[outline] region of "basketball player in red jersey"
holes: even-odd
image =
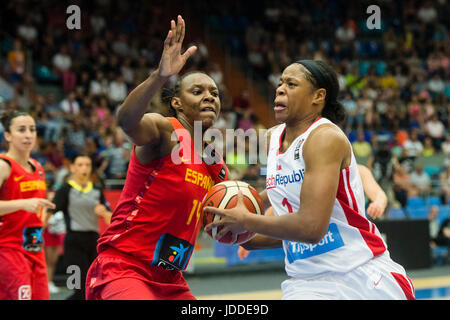
[[[26,113],[16,111],[5,114],[2,118],[5,138],[9,144],[9,148],[7,154],[0,154],[0,300],[49,300],[49,292],[44,251],[42,250],[43,242],[43,221],[44,208],[54,208],[54,204],[46,199],[46,188],[44,170],[38,162],[30,157],[30,153],[34,146],[36,139],[36,127],[34,119]]]
[[[195,299],[181,273],[187,266],[201,225],[200,216],[201,201],[211,187],[227,178],[228,172],[221,157],[214,156],[216,162],[203,161],[201,152],[195,148],[192,137],[194,133],[194,121],[200,121],[203,130],[210,128],[215,122],[220,111],[220,102],[218,88],[212,79],[204,73],[192,72],[181,77],[170,100],[170,106],[177,116],[167,118],[157,113],[145,113],[149,102],[162,87],[170,76],[178,74],[187,60],[195,51],[197,47],[190,47],[181,55],[181,48],[185,32],[185,21],[179,15],[176,22],[171,20],[171,28],[164,43],[164,48],[159,66],[148,78],[130,93],[117,113],[118,123],[134,144],[125,184],[119,200],[111,219],[111,224],[98,241],[98,256],[91,266],[86,279],[86,299],[108,300]]]

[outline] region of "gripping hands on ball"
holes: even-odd
[[[237,195],[238,199],[235,207],[230,209],[220,209],[212,207],[205,207],[204,212],[213,214],[217,215],[221,217],[221,219],[213,222],[205,226],[205,231],[209,231],[216,227],[221,230],[215,235],[214,239],[219,240],[229,232],[236,234],[240,234],[246,232],[247,230],[245,227],[246,216],[253,215],[247,208],[244,202],[244,197],[242,191],[239,190]]]

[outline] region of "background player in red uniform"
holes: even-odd
[[[157,113],[145,113],[149,102],[163,86],[169,77],[178,74],[188,59],[195,51],[197,47],[190,47],[181,55],[181,48],[185,32],[184,20],[178,15],[177,22],[171,20],[171,28],[164,43],[164,48],[159,66],[148,78],[130,93],[118,111],[118,122],[135,145],[130,160],[125,185],[111,219],[111,224],[98,241],[98,257],[91,266],[86,281],[86,299],[195,299],[181,273],[187,267],[201,224],[201,201],[208,190],[215,184],[227,179],[227,169],[221,157],[214,156],[215,162],[206,161],[201,151],[195,148],[193,141],[195,121],[200,121],[203,132],[214,124],[220,111],[219,91],[214,81],[206,73],[192,72],[181,77],[170,100],[170,105],[177,118],[167,118]]]
[[[34,119],[26,113],[15,111],[2,116],[2,122],[5,131],[4,135],[9,145],[7,154],[0,154],[0,300],[34,300],[49,299],[49,294],[44,251],[42,250],[43,242],[42,234],[43,230],[42,216],[45,212],[44,208],[54,208],[54,204],[46,199],[46,188],[44,170],[38,162],[30,157],[30,153],[34,146],[36,139],[36,125]]]

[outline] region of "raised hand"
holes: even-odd
[[[181,54],[182,44],[184,39],[185,33],[185,23],[182,17],[178,14],[177,21],[171,20],[171,27],[166,38],[164,42],[164,48],[160,62],[159,67],[159,75],[165,77],[169,77],[178,73],[182,69],[186,62],[189,57],[197,50],[197,46],[192,46],[186,50],[183,54]]]

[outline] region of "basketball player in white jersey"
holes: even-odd
[[[345,116],[344,108],[337,100],[339,87],[335,71],[322,61],[302,60],[288,66],[283,72],[277,89],[274,108],[276,120],[282,124],[271,129],[268,139],[270,143],[268,152],[266,188],[261,194],[266,207],[273,206],[275,216],[261,216],[250,213],[245,206],[240,192],[237,207],[223,210],[206,206],[205,211],[220,215],[221,219],[206,226],[206,230],[221,226],[222,230],[215,235],[218,240],[228,232],[240,233],[248,230],[258,233],[253,239],[242,245],[247,249],[273,248],[282,245],[285,252],[285,269],[290,278],[282,283],[283,299],[415,299],[413,284],[407,276],[403,267],[393,261],[377,228],[365,215],[363,186],[351,145],[344,133],[336,124],[342,122]]]

